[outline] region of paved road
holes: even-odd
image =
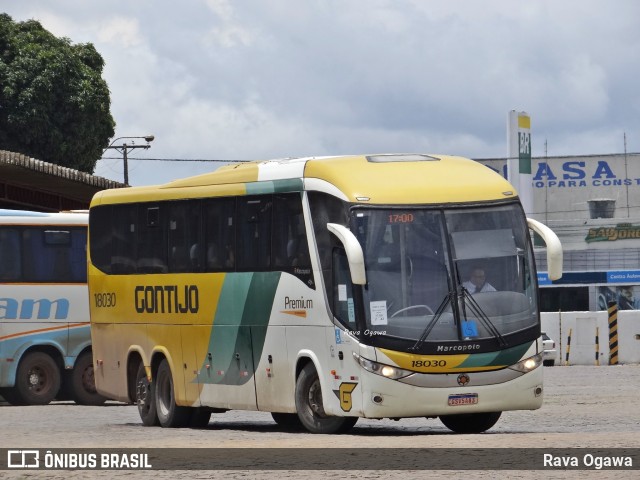
[[[640,414],[637,409],[640,389],[640,365],[609,367],[545,367],[545,404],[537,411],[505,412],[496,426],[486,433],[478,435],[454,435],[436,419],[374,420],[360,420],[349,435],[317,435],[281,432],[268,414],[257,412],[230,412],[214,415],[208,427],[203,430],[150,428],[141,426],[136,407],[113,402],[101,407],[88,407],[62,402],[40,407],[0,406],[0,448],[119,448],[181,447],[200,448],[220,447],[235,448],[267,447],[284,448],[352,447],[423,448],[562,448],[579,447],[587,449],[618,448],[640,448]],[[324,478],[328,475],[335,476],[340,472],[249,472],[245,471],[217,472],[190,471],[185,477],[212,478]],[[638,477],[639,471],[608,471],[539,472],[508,471],[508,478],[612,478],[621,479]],[[87,478],[87,473],[103,478],[118,476],[128,478],[174,478],[177,472],[104,472],[32,472],[29,478]],[[346,471],[341,476],[357,478],[425,478],[424,472],[366,472]],[[429,478],[493,478],[496,472],[458,472],[440,471]],[[25,478],[11,473],[11,478]]]

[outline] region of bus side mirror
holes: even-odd
[[[344,246],[348,261],[351,275],[352,284],[362,285],[366,285],[366,275],[364,261],[364,256],[362,248],[359,242],[353,233],[349,229],[342,225],[333,223],[327,223],[328,230],[336,236]]]
[[[549,278],[552,280],[556,280],[562,278],[563,259],[563,255],[561,243],[556,234],[548,227],[540,222],[530,218],[527,218],[527,222],[530,229],[534,230],[543,240],[545,242],[547,250],[547,266]]]

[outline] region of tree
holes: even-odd
[[[110,96],[106,81],[101,76],[105,61],[91,43],[72,45],[68,38],[57,38],[45,29],[36,21],[14,22],[8,14],[0,14],[0,149],[17,152],[52,163],[91,173],[114,132],[115,123],[110,111]]]

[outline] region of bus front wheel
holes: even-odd
[[[135,398],[141,420],[145,426],[157,426],[159,423],[156,411],[156,405],[152,383],[148,381],[148,380],[145,368],[142,362],[140,362],[136,376],[136,383]]]
[[[460,414],[454,415],[443,415],[439,417],[442,423],[453,432],[467,434],[481,433],[493,427],[501,416],[501,412],[491,412],[487,413]]]
[[[71,395],[76,404],[98,406],[105,403],[106,398],[98,393],[96,389],[94,374],[92,351],[86,351],[78,357],[71,375]]]
[[[292,413],[288,413],[272,412],[271,415],[273,419],[279,427],[286,431],[297,431],[304,430],[304,426],[300,420],[299,415]]]
[[[154,394],[158,421],[162,427],[173,428],[186,427],[189,423],[191,412],[189,407],[178,406],[175,401],[175,395],[174,384],[169,364],[167,360],[163,359],[158,368],[155,379],[155,385]]]
[[[357,417],[342,417],[330,416],[325,413],[323,405],[321,386],[318,374],[313,364],[309,363],[303,367],[299,375],[296,383],[295,398],[296,407],[300,421],[309,432],[322,434],[339,433],[345,432],[355,425],[357,421]]]

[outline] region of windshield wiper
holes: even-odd
[[[444,298],[434,314],[431,320],[427,325],[423,331],[421,335],[415,344],[407,350],[414,351],[419,350],[422,346],[444,311],[449,303],[451,303],[452,299],[455,298],[455,291],[450,291]]]
[[[506,342],[499,331],[466,288],[461,287],[462,292],[459,296],[468,299],[469,310],[472,315],[475,315],[486,328],[497,340],[501,346],[506,346]],[[419,351],[447,307],[457,296],[456,291],[450,291],[444,298],[434,314],[432,318],[423,331],[416,343],[407,350],[411,351]],[[462,315],[467,321],[467,302],[462,302]]]
[[[473,297],[465,287],[460,287],[463,292],[461,296],[469,300],[469,309],[472,315],[475,315],[487,329],[498,341],[501,346],[506,346],[506,342],[501,334]],[[468,302],[462,301],[462,307],[463,311],[462,313],[464,320],[468,319],[466,308]]]

